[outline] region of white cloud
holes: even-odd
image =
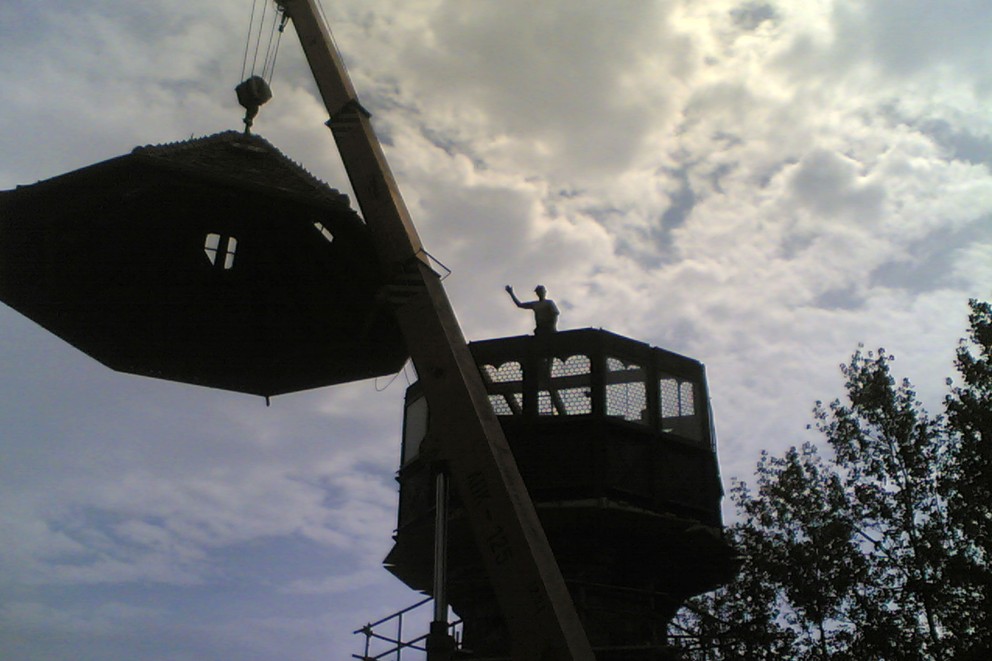
[[[469,338],[530,332],[533,319],[513,308],[501,288],[509,282],[522,293],[543,282],[562,309],[561,327],[602,326],[701,359],[708,366],[725,476],[748,476],[760,448],[776,450],[804,439],[812,402],[841,394],[837,367],[861,341],[893,350],[928,401],[937,406],[969,296],[988,297],[992,274],[989,78],[988,3],[862,2],[500,2],[350,0],[327,7],[338,39],[428,250],[454,271],[445,284]],[[135,609],[147,630],[188,635],[197,646],[168,649],[173,658],[308,658],[353,652],[350,630],[414,598],[377,566],[392,541],[403,375],[381,394],[387,380],[275,398],[270,409],[254,398],[112,374],[3,308],[0,315],[0,523],[7,546],[0,558],[0,594],[37,630],[69,630],[87,608],[118,624],[87,640],[92,658],[135,657],[113,605]],[[9,188],[126,152],[138,144],[172,141],[242,125],[234,97],[247,23],[246,3],[100,3],[79,7],[16,0],[1,7],[0,187]],[[282,42],[273,98],[256,120],[257,131],[333,186],[349,190],[294,34]],[[261,651],[247,652],[237,641],[251,638]],[[72,603],[56,606],[61,590],[72,591]],[[0,629],[0,650],[15,635]],[[20,643],[41,651],[41,637]]]

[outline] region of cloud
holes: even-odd
[[[376,566],[359,572],[354,572],[339,576],[333,576],[315,579],[296,580],[281,588],[283,591],[294,594],[337,594],[355,590],[369,588],[381,582],[383,569],[376,562]]]
[[[836,218],[841,215],[849,216],[857,222],[869,224],[878,217],[885,197],[884,191],[880,186],[861,182],[858,170],[858,164],[835,153],[824,150],[814,150],[806,155],[791,174],[789,185],[800,206],[808,208],[819,218]]]
[[[872,2],[838,4],[834,11],[835,31],[840,36],[838,48],[860,47],[866,59],[883,68],[886,73],[901,77],[933,73],[949,68],[969,71],[975,78],[975,90],[988,95],[990,78],[985,65],[989,52],[987,35],[981,26],[992,20],[992,12],[987,3],[970,0],[958,0],[937,5],[921,0],[900,1],[892,0],[879,0]]]
[[[428,16],[425,27],[430,37],[409,42],[401,53],[409,62],[415,88],[433,122],[439,119],[446,130],[463,121],[462,108],[473,114],[470,126],[496,140],[471,141],[486,161],[527,163],[544,177],[553,176],[567,162],[570,174],[594,175],[624,167],[634,159],[657,121],[674,110],[671,96],[678,83],[675,74],[688,75],[688,59],[682,52],[690,45],[679,39],[669,28],[670,3],[618,2],[607,7],[594,1],[536,7],[520,2],[489,3],[467,13],[458,3],[440,3]],[[678,60],[679,67],[673,73],[671,63]]]
[[[860,2],[500,2],[350,0],[327,7],[332,26],[428,251],[453,271],[444,283],[467,336],[477,338],[531,332],[533,318],[515,309],[501,289],[513,283],[522,293],[543,282],[562,309],[561,327],[600,326],[698,358],[707,364],[724,476],[748,477],[760,448],[775,451],[805,439],[812,401],[840,395],[843,381],[835,369],[861,341],[887,346],[927,401],[938,407],[970,296],[988,297],[992,277],[992,180],[990,160],[988,3]],[[317,659],[354,652],[350,630],[416,598],[378,565],[392,541],[403,392],[411,375],[275,398],[270,409],[255,398],[110,373],[5,308],[0,310],[0,520],[6,545],[0,557],[0,591],[9,625],[0,630],[0,649],[13,658],[217,658]],[[94,3],[87,6],[15,1],[0,8],[0,70],[6,82],[0,89],[0,187],[10,188],[151,144],[242,126],[232,89],[239,79],[248,16],[244,3]],[[256,130],[334,187],[350,190],[305,61],[290,29],[282,42],[272,99],[256,120]]]

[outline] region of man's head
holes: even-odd
[[[546,295],[546,288],[542,285],[538,285],[534,290],[536,294],[539,298],[543,300]]]

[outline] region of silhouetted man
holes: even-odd
[[[527,302],[521,302],[514,293],[512,286],[508,285],[504,288],[511,297],[516,306],[523,309],[529,309],[534,312],[536,325],[534,332],[535,336],[546,336],[556,332],[557,321],[560,313],[554,301],[546,298],[546,288],[542,285],[538,285],[534,290],[538,297],[538,300]]]

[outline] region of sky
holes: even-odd
[[[910,377],[930,409],[939,409],[958,339],[966,333],[967,300],[992,297],[992,3],[976,0],[706,0],[324,0],[326,15],[427,249],[453,271],[444,283],[468,339],[528,333],[533,318],[513,307],[502,288],[511,283],[522,294],[543,283],[562,311],[560,328],[600,327],[696,358],[706,364],[724,482],[749,478],[759,454],[818,438],[808,428],[814,403],[843,395],[841,365],[861,343],[894,353],[896,375]],[[381,567],[395,523],[402,396],[414,373],[274,398],[268,409],[260,398],[114,373],[0,304],[0,658],[18,660],[310,660],[348,658],[362,643],[351,631],[420,599]],[[233,88],[240,81],[252,1],[3,0],[0,11],[0,189],[11,189],[154,144],[242,128]],[[254,130],[324,181],[348,193],[348,185],[295,34],[286,30],[272,83],[274,98],[257,117]]]

